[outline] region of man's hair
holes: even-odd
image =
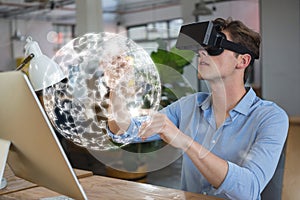
[[[261,37],[260,34],[247,27],[244,23],[238,20],[234,20],[231,18],[226,19],[218,18],[213,21],[213,22],[220,25],[221,31],[227,31],[229,34],[233,42],[240,44],[244,46],[256,55],[259,56],[260,50]],[[244,84],[247,80],[249,75],[253,69],[253,63],[254,59],[252,56],[252,62],[250,62],[249,66],[245,69],[244,76]]]

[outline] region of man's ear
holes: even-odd
[[[237,68],[241,69],[245,68],[250,64],[251,60],[251,55],[249,54],[242,54],[238,55],[238,63]]]

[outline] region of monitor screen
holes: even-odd
[[[26,75],[20,71],[13,71],[11,72],[4,72],[0,73],[0,139],[12,142],[9,150],[7,161],[14,174],[19,177],[59,193],[75,199],[87,199],[87,198],[71,166],[46,114]]]

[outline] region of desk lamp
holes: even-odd
[[[63,80],[66,76],[64,74],[62,70],[55,61],[52,60],[41,52],[41,50],[37,42],[32,40],[32,37],[29,36],[26,40],[25,51],[25,56],[30,56],[28,55],[33,54],[34,56],[30,62],[30,65],[28,71],[30,81],[35,91],[39,91]],[[44,78],[47,77],[47,76],[52,78]]]

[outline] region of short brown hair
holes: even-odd
[[[244,23],[238,20],[234,20],[231,18],[226,19],[220,18],[216,18],[213,22],[219,25],[220,25],[221,31],[227,31],[229,34],[233,42],[237,43],[242,45],[252,52],[256,57],[259,57],[260,52],[260,48],[261,38],[260,34],[247,27]],[[244,76],[244,82],[246,82],[250,73],[253,69],[253,63],[254,59],[252,56],[252,61],[249,66],[245,69]]]

